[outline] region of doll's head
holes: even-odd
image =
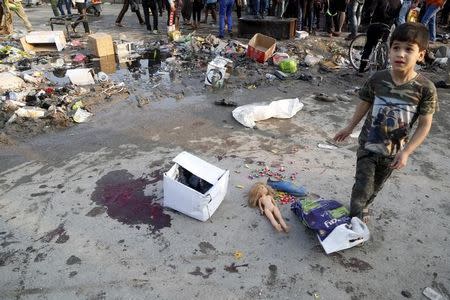
[[[272,188],[261,182],[258,182],[254,184],[250,190],[248,195],[249,199],[248,199],[250,208],[251,207],[255,207],[258,205],[258,201],[261,197],[266,195],[273,196],[274,192]]]

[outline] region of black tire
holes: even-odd
[[[359,70],[361,59],[362,54],[367,38],[366,34],[358,34],[351,42],[349,48],[349,54],[348,52],[350,62],[353,68],[357,70]],[[368,65],[364,71],[366,71],[369,67]]]

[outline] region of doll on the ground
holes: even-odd
[[[251,189],[249,193],[249,203],[250,207],[259,207],[261,214],[265,214],[272,224],[279,232],[283,231],[288,232],[289,230],[289,226],[287,226],[277,206],[273,197],[274,193],[273,189],[261,182],[257,182]]]

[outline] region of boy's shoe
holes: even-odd
[[[159,33],[157,29],[156,29],[152,31],[153,33],[153,34],[157,35]]]
[[[268,178],[267,182],[267,186],[268,185],[274,189],[280,191],[285,192],[296,197],[303,197],[307,196],[308,192],[305,188],[301,186],[297,186],[293,183],[288,181],[279,180],[279,181]]]
[[[116,21],[115,25],[118,27],[123,27],[125,26],[121,23],[117,23]]]

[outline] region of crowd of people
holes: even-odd
[[[128,9],[135,13],[141,25],[146,25],[147,30],[153,33],[158,33],[158,17],[162,17],[164,11],[167,10],[167,25],[178,29],[181,17],[185,24],[192,25],[193,29],[199,28],[201,23],[208,23],[208,16],[211,15],[213,24],[219,23],[219,37],[224,37],[226,26],[228,34],[232,34],[233,24],[232,12],[234,7],[238,18],[242,18],[242,11],[246,9],[255,18],[260,19],[270,16],[281,18],[297,18],[298,29],[312,33],[323,30],[331,37],[340,36],[346,23],[349,34],[345,39],[352,40],[358,32],[369,30],[375,33],[374,40],[378,40],[380,34],[385,35],[388,27],[394,24],[398,25],[410,21],[420,22],[428,27],[431,44],[436,40],[437,15],[440,11],[440,24],[448,29],[448,20],[450,9],[450,1],[440,0],[247,0],[219,0],[124,0],[122,8],[115,22],[116,26],[124,26],[122,22],[124,16]],[[72,26],[74,30],[79,23],[83,23],[85,32],[90,32],[88,23],[86,19],[86,0],[49,0],[55,16],[71,15],[75,7],[80,16]],[[15,12],[23,21],[27,30],[31,31],[32,27],[24,11],[20,0],[1,0],[0,14],[4,23],[4,10]],[[364,25],[373,23],[384,24],[369,28]],[[143,19],[140,10],[142,6],[144,17]],[[150,21],[150,14],[153,18],[153,22]],[[203,20],[201,17],[203,11]]]
[[[144,12],[145,20],[141,16],[137,0],[125,0],[123,7],[116,21],[116,26],[123,26],[122,19],[129,6],[136,14],[140,24],[146,24],[148,30],[157,33],[158,29],[158,16],[162,17],[163,11],[167,9],[168,13],[167,24],[178,27],[180,16],[184,23],[192,25],[193,29],[197,29],[201,23],[208,23],[208,15],[211,15],[213,24],[219,23],[219,37],[223,37],[227,26],[228,33],[232,34],[232,12],[234,6],[238,20],[242,15],[242,11],[247,7],[249,12],[254,18],[261,19],[270,16],[281,18],[297,18],[298,30],[304,30],[310,33],[323,30],[331,37],[341,35],[347,22],[349,34],[346,38],[350,40],[354,38],[364,24],[379,23],[390,26],[394,24],[398,25],[409,21],[420,22],[427,26],[429,30],[431,43],[436,40],[437,15],[440,10],[440,23],[447,28],[450,5],[443,0],[268,0],[251,0],[247,3],[241,0],[142,0],[142,7]],[[153,17],[153,31],[149,18],[149,8]],[[378,32],[380,27],[371,29]],[[204,16],[201,21],[202,10]],[[320,28],[323,22],[325,27]]]

